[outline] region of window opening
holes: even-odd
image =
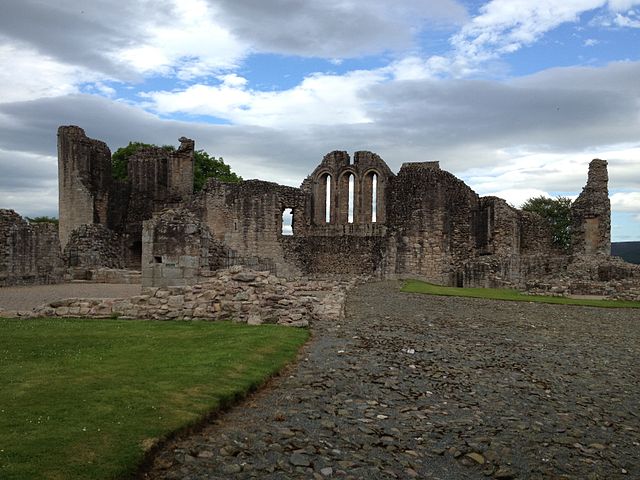
[[[331,176],[327,174],[326,179],[326,190],[325,213],[325,221],[326,223],[330,223],[331,219]]]
[[[374,173],[372,176],[372,215],[371,220],[374,224],[377,220],[377,184],[378,178],[377,174]]]
[[[348,183],[349,181],[348,188],[348,223],[354,223],[354,192],[355,178],[353,174],[350,173]]]
[[[293,236],[293,210],[290,208],[285,208],[282,213],[282,223],[281,234],[284,236]]]

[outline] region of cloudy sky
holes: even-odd
[[[585,182],[588,162],[597,157],[609,160],[614,241],[640,240],[640,0],[322,0],[63,0],[1,0],[0,17],[0,208],[12,208],[24,215],[57,215],[56,129],[61,124],[81,125],[90,137],[105,140],[113,151],[131,140],[177,145],[178,136],[195,138],[197,146],[225,159],[243,178],[259,178],[297,187],[329,150],[373,150],[382,156],[396,173],[403,162],[435,160],[468,183],[481,195],[497,194],[515,205],[536,194],[577,196]]]

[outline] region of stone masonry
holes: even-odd
[[[106,267],[142,269],[145,286],[194,285],[220,268],[240,265],[288,278],[372,275],[387,278],[417,278],[443,285],[464,286],[506,286],[523,289],[532,282],[573,277],[572,285],[579,285],[580,268],[570,268],[574,264],[588,264],[592,270],[606,270],[610,257],[610,210],[607,163],[598,159],[591,161],[586,186],[572,207],[573,244],[569,253],[554,246],[548,223],[538,215],[516,209],[498,197],[482,197],[436,162],[404,163],[396,175],[375,152],[329,152],[298,189],[258,180],[229,184],[211,178],[201,192],[193,193],[194,141],[183,137],[176,152],[161,148],[143,148],[129,161],[126,180],[112,178],[109,148],[102,142],[88,138],[79,126],[62,126],[58,132],[60,205],[60,240],[67,266],[94,271]],[[635,283],[633,268],[615,268],[620,281]],[[284,235],[282,214],[291,210],[293,235]],[[99,246],[88,248],[87,235],[94,228]],[[602,283],[602,292],[611,290]],[[588,292],[598,290],[591,284]]]
[[[13,285],[58,283],[63,277],[64,271],[57,226],[51,223],[30,223],[11,210],[0,209],[0,287]]]

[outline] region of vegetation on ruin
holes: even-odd
[[[543,217],[549,224],[551,229],[554,244],[559,247],[568,252],[571,246],[571,206],[572,202],[570,198],[559,196],[555,199],[542,196],[529,198],[522,206],[522,210],[536,213]]]
[[[254,326],[215,322],[171,322],[57,319],[17,320],[0,319],[0,476],[3,480],[35,478],[50,479],[104,479],[129,477],[135,471],[145,452],[154,441],[203,419],[206,415],[235,401],[260,385],[293,358],[308,336],[307,330],[272,325]]]
[[[202,189],[208,178],[215,178],[225,182],[234,183],[242,181],[242,177],[239,176],[231,170],[230,166],[225,163],[222,157],[216,158],[203,150],[198,150],[194,152],[194,191],[198,191]],[[112,154],[112,172],[113,178],[120,179],[127,179],[127,166],[129,158],[142,148],[158,148],[156,145],[139,142],[131,142],[125,147],[121,147]],[[174,152],[176,148],[171,145],[165,145],[160,147],[168,152]]]
[[[58,218],[46,216],[37,216],[35,217],[26,217],[27,220],[31,223],[53,223],[57,225],[59,222]]]
[[[417,293],[434,295],[467,297],[497,300],[535,302],[556,304],[586,306],[612,308],[640,308],[640,302],[636,301],[612,300],[605,300],[559,297],[555,296],[530,295],[522,293],[516,290],[508,289],[486,288],[470,288],[448,287],[436,285],[417,280],[406,280],[403,285],[401,291],[408,293]]]

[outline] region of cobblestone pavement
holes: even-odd
[[[304,348],[300,362],[262,391],[187,438],[169,444],[159,452],[142,478],[165,479],[296,478],[555,479],[640,479],[640,311],[619,310],[400,294],[397,282],[380,282],[356,287],[349,295],[346,318],[339,324],[318,322],[312,327],[313,341]]]
[[[29,311],[36,307],[52,301],[68,298],[120,298],[141,294],[141,284],[107,284],[85,283],[68,283],[63,284],[10,287],[0,287],[0,312],[5,311],[13,312],[18,311]]]

